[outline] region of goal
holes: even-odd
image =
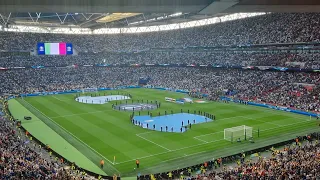
[[[228,141],[234,142],[235,141],[239,141],[246,140],[252,138],[252,134],[253,128],[248,126],[242,125],[243,126],[238,126],[230,128],[228,128],[224,129],[224,139]]]

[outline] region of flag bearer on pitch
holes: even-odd
[[[103,168],[104,164],[104,160],[102,159],[100,162],[100,167]]]
[[[139,168],[140,162],[137,158],[136,163],[136,167]]]

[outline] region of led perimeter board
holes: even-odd
[[[72,55],[73,53],[73,48],[72,43],[67,43],[63,42],[57,43],[47,43],[39,42],[37,45],[37,49],[38,55]]]

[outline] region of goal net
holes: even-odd
[[[228,128],[224,129],[224,139],[232,142],[237,141],[248,140],[246,139],[252,138],[252,127],[247,126],[243,125],[242,126],[238,126],[230,128]]]

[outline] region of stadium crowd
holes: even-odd
[[[282,150],[278,150],[272,149],[271,158],[263,158],[260,156],[256,162],[249,160],[246,161],[242,160],[242,164],[238,162],[238,166],[229,168],[225,167],[219,172],[212,171],[208,173],[204,173],[197,178],[198,179],[262,179],[260,178],[267,179],[311,179],[317,180],[316,179],[320,178],[320,174],[318,170],[320,167],[320,145],[316,139],[320,137],[318,133],[313,133],[314,136],[312,138],[308,139],[306,144],[293,145],[285,146]],[[303,138],[307,139],[307,136]],[[312,135],[307,135],[311,137]]]
[[[137,85],[140,77],[146,77],[150,78],[148,85],[153,86],[162,87],[207,93],[211,99],[216,99],[222,95],[228,95],[234,98],[261,102],[310,111],[320,111],[319,90],[320,78],[318,73],[278,72],[247,70],[221,69],[182,67],[70,67],[66,68],[23,69],[14,70],[0,71],[1,76],[3,79],[0,89],[0,93],[13,93],[17,94],[21,93],[51,91],[56,91],[78,89],[97,87],[113,87],[131,85]]]
[[[275,179],[279,180],[286,179],[294,179],[317,180],[320,176],[319,168],[320,170],[320,152],[319,133],[312,133],[302,137],[297,137],[300,142],[296,144],[292,142],[296,141],[294,139],[276,150],[273,146],[269,149],[263,148],[263,152],[258,152],[246,155],[247,152],[243,152],[236,155],[223,158],[214,159],[210,161],[187,168],[176,170],[170,172],[140,176],[137,177],[138,180],[144,180],[156,178],[157,179],[175,179],[198,180],[223,180],[246,179]]]
[[[277,52],[278,53],[262,52],[252,52],[230,51],[224,51],[220,50],[215,52],[191,52],[187,51],[177,52],[156,52],[152,51],[136,53],[117,53],[113,52],[107,53],[82,53],[76,56],[4,56],[0,57],[0,67],[26,67],[43,65],[41,66],[60,66],[83,65],[112,64],[189,64],[212,65],[235,66],[275,66],[286,67],[305,68],[320,69],[320,58],[319,53],[306,53],[308,52],[299,53]]]
[[[74,170],[68,169],[64,169],[68,165],[61,162],[59,158],[54,158],[48,155],[49,150],[39,146],[37,146],[41,144],[38,144],[32,140],[31,136],[26,137],[23,131],[16,127],[16,122],[10,120],[2,114],[0,118],[0,179],[7,180],[16,180],[39,179],[75,180],[86,179],[93,179],[85,174],[77,174]]]
[[[319,171],[320,167],[319,155],[320,147],[319,143],[315,145],[308,145],[301,147],[295,147],[289,148],[285,151],[279,153],[274,157],[270,159],[261,159],[255,163],[247,163],[233,170],[226,170],[220,173],[212,173],[207,176],[213,177],[217,175],[221,179],[229,179],[239,177],[242,179],[255,178],[264,177],[268,177],[278,179],[316,179],[320,177]]]
[[[270,13],[265,15],[210,25],[184,29],[158,32],[130,34],[84,35],[67,35],[27,33],[3,32],[0,33],[0,50],[32,50],[36,46],[37,42],[72,42],[80,52],[124,51],[130,51],[143,50],[151,48],[167,48],[193,46],[243,45],[250,44],[283,43],[310,42],[319,42],[320,38],[319,32],[320,26],[319,21],[320,13]]]
[[[164,64],[168,63],[177,64],[207,64],[249,66],[280,66],[304,68],[320,68],[319,53],[291,52],[268,53],[256,52],[233,52],[227,51],[205,52],[160,52],[150,51],[150,48],[168,48],[194,46],[220,46],[277,43],[319,42],[320,36],[319,13],[293,13],[289,14],[274,13],[266,15],[212,25],[179,30],[150,33],[110,35],[73,35],[0,32],[0,50],[7,51],[34,51],[37,42],[72,42],[80,55],[70,56],[27,56],[5,55],[0,58],[0,95],[52,91],[56,91],[100,87],[115,87],[127,85],[137,85],[139,78],[144,77],[150,78],[149,86],[163,87],[186,90],[194,92],[208,93],[209,99],[216,100],[222,95],[227,95],[233,98],[267,103],[309,111],[320,112],[320,77],[318,73],[286,72],[257,71],[253,70],[215,69],[204,67],[199,68],[189,67],[93,67],[94,64]],[[7,119],[0,117],[0,179],[66,179],[75,178],[62,168],[61,164],[44,158],[36,151],[29,146],[24,139],[20,137]],[[319,144],[300,147],[291,147],[287,150],[270,159],[261,159],[255,163],[244,163],[235,169],[208,173],[197,179],[227,179],[269,177],[276,179],[286,177],[294,179],[315,179],[320,173],[313,169],[320,169],[318,159],[320,150]],[[1,67],[15,67],[36,66],[40,65],[57,67],[35,69],[27,68],[4,70]],[[129,51],[144,51],[136,54]],[[89,65],[83,67],[77,65]]]
[[[250,52],[232,51],[198,51],[194,52],[186,50],[181,52],[177,51],[154,51],[149,49],[156,48],[168,48],[166,49],[200,46],[206,47],[211,46],[224,46],[237,45],[235,46],[258,44],[272,44],[306,42],[319,43],[319,13],[271,13],[271,14],[210,25],[177,30],[158,32],[130,34],[100,35],[75,35],[53,34],[27,33],[8,32],[0,31],[0,50],[5,51],[36,51],[36,44],[39,42],[72,42],[74,46],[77,56],[66,56],[62,57],[50,56],[12,56],[8,55],[0,57],[0,67],[40,66],[38,65],[49,66],[107,64],[125,63],[132,64],[165,64],[169,63],[178,64],[205,64],[228,65],[255,66],[279,66],[320,69],[319,53],[315,52],[285,52],[271,53],[248,51]]]

